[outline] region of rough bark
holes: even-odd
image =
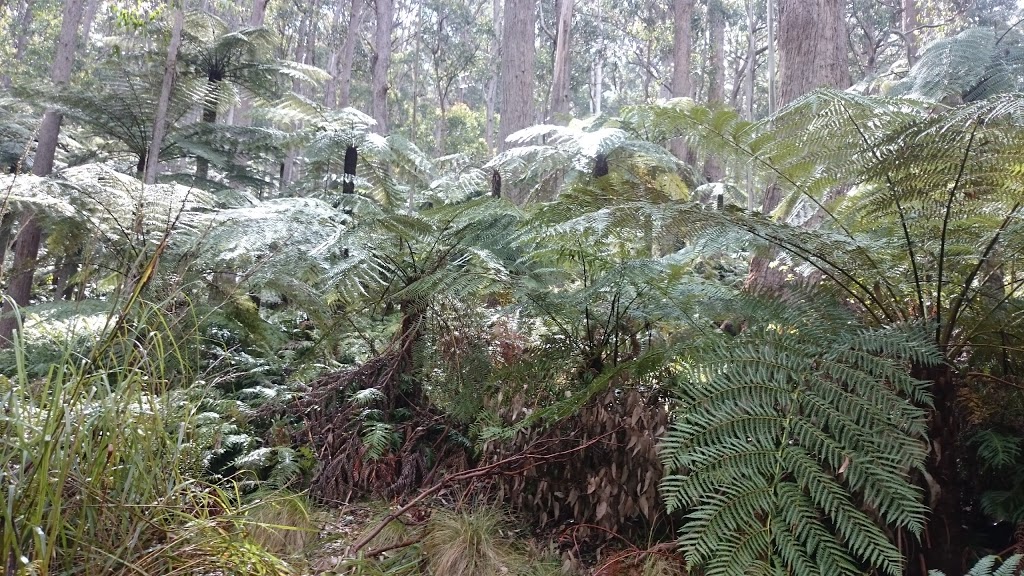
[[[710,63],[710,71],[708,87],[708,104],[712,106],[722,105],[724,99],[725,77],[725,34],[726,24],[724,10],[717,0],[709,0],[708,5],[709,37],[709,45],[711,54]],[[722,180],[725,173],[721,164],[714,156],[706,159],[703,172],[705,180],[709,182],[717,182]]]
[[[536,17],[536,0],[505,0],[501,41],[501,110],[499,132],[499,152],[508,149],[507,136],[531,125],[535,122],[534,92],[535,84],[534,66],[536,54],[535,39]],[[505,185],[505,195],[514,202],[520,204],[526,201],[526,191],[517,186]]]
[[[376,16],[374,40],[374,54],[372,60],[372,116],[377,123],[376,131],[383,134],[388,132],[388,111],[387,100],[390,87],[388,76],[390,68],[392,49],[392,33],[394,21],[394,7],[393,0],[375,0],[375,12]]]
[[[846,88],[851,84],[846,45],[843,5],[839,0],[779,0],[778,36],[780,85],[779,94],[779,104],[784,106],[818,87]]]
[[[548,116],[548,121],[557,121],[562,118],[568,116],[570,103],[570,52],[571,32],[574,0],[557,0],[557,18],[553,73]]]
[[[785,106],[801,96],[819,87],[846,88],[851,84],[847,55],[843,3],[839,0],[780,0],[778,4],[778,40],[780,84],[778,105]],[[754,291],[777,291],[783,283],[785,270],[769,267],[778,252],[772,251],[752,258],[746,285],[747,289]],[[760,210],[766,214],[776,210],[782,199],[782,190],[776,186],[768,186]]]
[[[159,169],[159,155],[166,132],[169,104],[175,79],[178,52],[181,43],[184,20],[184,7],[180,1],[173,8],[173,21],[170,41],[169,41],[164,73],[155,117],[152,137],[146,157],[144,180],[145,184],[156,184]]]
[[[0,347],[7,347],[11,345],[13,333],[17,325],[11,302],[24,307],[29,301],[42,235],[42,228],[35,213],[26,213],[18,236],[9,291],[9,299],[4,301],[0,319]],[[54,85],[59,86],[66,84],[71,75],[78,33],[84,10],[84,0],[65,0],[62,13],[62,23],[50,76]],[[62,117],[60,112],[52,108],[46,110],[37,134],[37,144],[33,164],[33,174],[42,177],[50,175],[53,167]]]
[[[214,81],[210,80],[211,85],[209,89],[210,93],[207,97],[207,101],[204,104],[201,118],[202,122],[213,124],[217,122],[217,103],[213,101],[217,88]],[[203,157],[197,155],[196,164],[196,179],[205,180],[209,178],[209,160]]]
[[[673,97],[692,97],[692,73],[691,69],[692,49],[692,22],[695,0],[674,0],[673,7],[673,59],[672,92]],[[676,157],[682,160],[687,160],[687,147],[682,139],[675,139],[670,144],[670,149]]]
[[[959,467],[963,455],[958,448],[962,421],[956,410],[957,399],[954,375],[946,363],[937,366],[914,367],[911,374],[916,378],[932,382],[933,405],[929,409],[929,435],[930,447],[923,486],[926,491],[927,503],[932,513],[918,550],[913,550],[908,560],[908,576],[928,576],[930,570],[938,570],[948,574],[964,574],[968,536],[963,525],[963,481]]]

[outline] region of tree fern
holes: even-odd
[[[939,40],[929,45],[923,52],[919,60],[905,78],[885,88],[886,95],[900,96],[952,104],[982,100],[1001,93],[1018,92],[1022,88],[1021,73],[1024,68],[1024,35],[1012,28],[1003,33],[991,28],[969,28],[952,37]]]
[[[660,486],[670,510],[686,512],[687,523],[680,530],[680,543],[689,563],[710,576],[744,574],[854,575],[869,567],[895,576],[901,573],[903,558],[886,534],[886,524],[920,533],[926,514],[920,491],[909,482],[909,473],[924,464],[925,413],[906,399],[925,400],[927,385],[908,376],[903,362],[934,362],[939,359],[922,330],[864,329],[840,312],[790,302],[787,306],[769,306],[737,337],[712,334],[686,353],[684,374],[675,390],[680,397],[675,421],[663,441],[663,460],[669,473]]]

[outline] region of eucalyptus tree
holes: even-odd
[[[501,90],[500,125],[498,139],[498,151],[504,151],[508,146],[506,139],[512,134],[535,123],[535,103],[534,99],[535,75],[534,69],[536,33],[536,0],[505,0],[502,22],[501,52]],[[525,202],[525,196],[515,188],[509,188],[509,197],[513,202],[520,203]]]
[[[28,305],[42,236],[42,228],[35,216],[30,212],[22,215],[13,265],[14,272],[9,285],[9,298],[4,301],[0,314],[0,347],[10,347],[12,335],[18,323],[14,307]],[[65,85],[71,77],[79,26],[84,10],[84,0],[68,0],[63,4],[61,31],[58,39],[49,79],[58,87]],[[37,141],[33,162],[33,174],[41,177],[49,175],[53,168],[63,116],[57,109],[49,108],[44,114],[37,136]]]
[[[673,52],[672,97],[692,97],[692,70],[693,28],[692,24],[695,0],[673,0]],[[686,149],[681,140],[675,140],[671,145],[674,154],[683,161],[687,155]]]
[[[569,115],[570,110],[570,52],[573,17],[574,0],[557,0],[556,5],[557,18],[556,22],[552,80],[547,111],[547,118],[550,123]]]
[[[372,96],[371,105],[372,113],[380,133],[387,133],[389,127],[388,96],[391,89],[389,75],[391,71],[392,47],[392,34],[395,16],[393,0],[374,0],[375,12],[375,21],[371,79],[372,86],[371,90]]]

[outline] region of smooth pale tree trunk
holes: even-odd
[[[535,43],[537,8],[536,0],[505,0],[501,41],[501,101],[499,135],[499,152],[508,149],[507,137],[511,134],[534,124],[536,111],[534,103],[536,47]],[[526,190],[506,184],[503,191],[511,201],[522,205],[526,200]]]
[[[159,168],[159,155],[166,132],[169,104],[175,79],[178,52],[181,44],[184,15],[183,0],[179,0],[173,7],[173,19],[171,37],[169,42],[165,67],[154,123],[153,136],[147,153],[144,180],[145,184],[156,184]]]
[[[916,62],[918,58],[919,40],[919,35],[917,29],[919,25],[917,4],[916,0],[902,0],[902,25],[904,37],[906,44],[908,64],[912,67]]]
[[[393,0],[375,0],[375,13],[376,17],[374,39],[374,55],[372,59],[372,73],[371,77],[372,91],[372,115],[377,124],[376,131],[382,134],[386,134],[389,127],[388,107],[387,103],[389,88],[389,74],[392,50],[392,33],[394,21],[394,7]]]
[[[695,5],[695,0],[674,0],[673,7],[673,58],[672,91],[673,97],[692,97],[693,85],[691,66],[692,66],[692,22]],[[688,152],[685,143],[682,139],[675,139],[670,144],[670,148],[674,155],[681,160],[687,160]]]
[[[17,322],[11,302],[24,307],[29,301],[42,235],[42,230],[36,215],[30,212],[24,215],[18,235],[13,264],[13,273],[9,288],[9,299],[4,301],[0,319],[0,347],[9,347]],[[65,0],[62,12],[62,23],[50,75],[52,83],[59,87],[67,83],[71,75],[76,48],[77,37],[84,10],[84,0]],[[37,136],[36,152],[33,161],[33,174],[42,177],[48,176],[53,168],[62,117],[60,112],[52,108],[45,111]]]
[[[491,39],[490,61],[491,65],[491,75],[488,81],[485,97],[486,114],[485,135],[485,140],[490,151],[499,147],[495,139],[495,115],[497,104],[497,96],[499,79],[500,57],[500,45],[498,40],[501,36],[501,0],[492,0],[491,11],[494,35]]]
[[[351,106],[351,80],[354,61],[355,49],[359,38],[358,34],[363,15],[364,0],[352,0],[351,4],[349,21],[342,50],[337,80],[339,88],[338,93],[338,107],[343,108]]]
[[[81,37],[88,43],[93,25],[100,6],[101,0],[88,0],[84,10],[83,20],[81,28]]]
[[[336,0],[332,18],[332,22],[330,30],[330,50],[327,62],[327,68],[328,78],[325,83],[324,106],[329,109],[334,109],[337,104],[338,77],[341,54],[340,46],[338,40],[341,34],[341,17],[344,11],[344,3],[340,0]]]
[[[708,0],[709,44],[711,56],[710,61],[710,71],[708,87],[708,103],[712,106],[718,106],[723,103],[725,90],[725,36],[726,24],[724,10],[717,0]],[[705,180],[709,182],[717,182],[722,180],[725,173],[721,164],[714,156],[706,159],[703,172]]]
[[[570,101],[570,52],[571,34],[574,0],[557,0],[557,9],[556,38],[555,44],[553,73],[549,107],[548,120],[556,122],[569,115]]]
[[[250,27],[255,28],[263,27],[265,20],[266,11],[268,6],[268,0],[254,0],[252,10],[250,14],[249,25]]]
[[[317,26],[314,20],[319,11],[317,2],[313,2],[305,11],[300,22],[299,32],[294,55],[294,61],[302,64],[306,63],[311,51],[311,43],[315,38]],[[297,170],[297,152],[293,149],[289,149],[281,166],[279,188],[283,190],[298,177]],[[303,84],[297,79],[292,79],[292,93],[303,95]],[[300,120],[292,124],[295,131],[301,130],[303,124]]]
[[[243,94],[240,99],[237,109],[234,107],[230,108],[226,116],[225,120],[228,125],[245,126],[249,126],[251,122],[252,101],[249,97]],[[269,0],[254,0],[248,22],[249,28],[259,28],[263,26],[265,20],[265,16]]]
[[[595,57],[592,62],[590,95],[591,97],[591,103],[590,110],[591,114],[601,114],[603,103],[604,62],[605,56],[604,13],[602,0],[598,0],[596,7],[597,44]]]
[[[776,0],[767,0],[766,7],[767,29],[767,39],[768,55],[767,60],[768,110],[770,116],[776,112],[777,97],[777,66],[776,43]]]

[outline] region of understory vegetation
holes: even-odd
[[[325,80],[315,68],[270,58],[265,28],[236,32],[210,16],[189,15],[181,41],[182,72],[173,94],[159,183],[143,184],[162,78],[119,74],[127,59],[162,60],[164,35],[141,25],[72,90],[14,91],[0,100],[0,151],[13,151],[1,180],[0,251],[31,221],[44,230],[27,306],[9,306],[17,328],[0,355],[0,569],[6,574],[628,575],[675,576],[926,574],[1013,576],[1024,566],[1024,102],[1020,95],[1022,32],[972,29],[932,45],[904,78],[880,92],[816,90],[762,120],[684,97],[639,104],[564,125],[542,124],[512,134],[513,147],[489,159],[471,144],[437,158],[398,133],[380,134],[372,117],[353,108],[328,109],[279,85]],[[53,174],[31,174],[39,106],[66,115]],[[729,169],[722,182],[707,182],[692,166],[709,157]],[[782,198],[774,213],[751,210],[750,196],[769,189]],[[215,121],[241,101],[252,122],[238,126]],[[952,564],[934,565],[937,539],[957,543]],[[947,52],[990,64],[949,71]],[[25,272],[17,257],[3,281]],[[302,167],[283,182],[284,161]],[[686,145],[683,159],[669,151],[670,143]]]

